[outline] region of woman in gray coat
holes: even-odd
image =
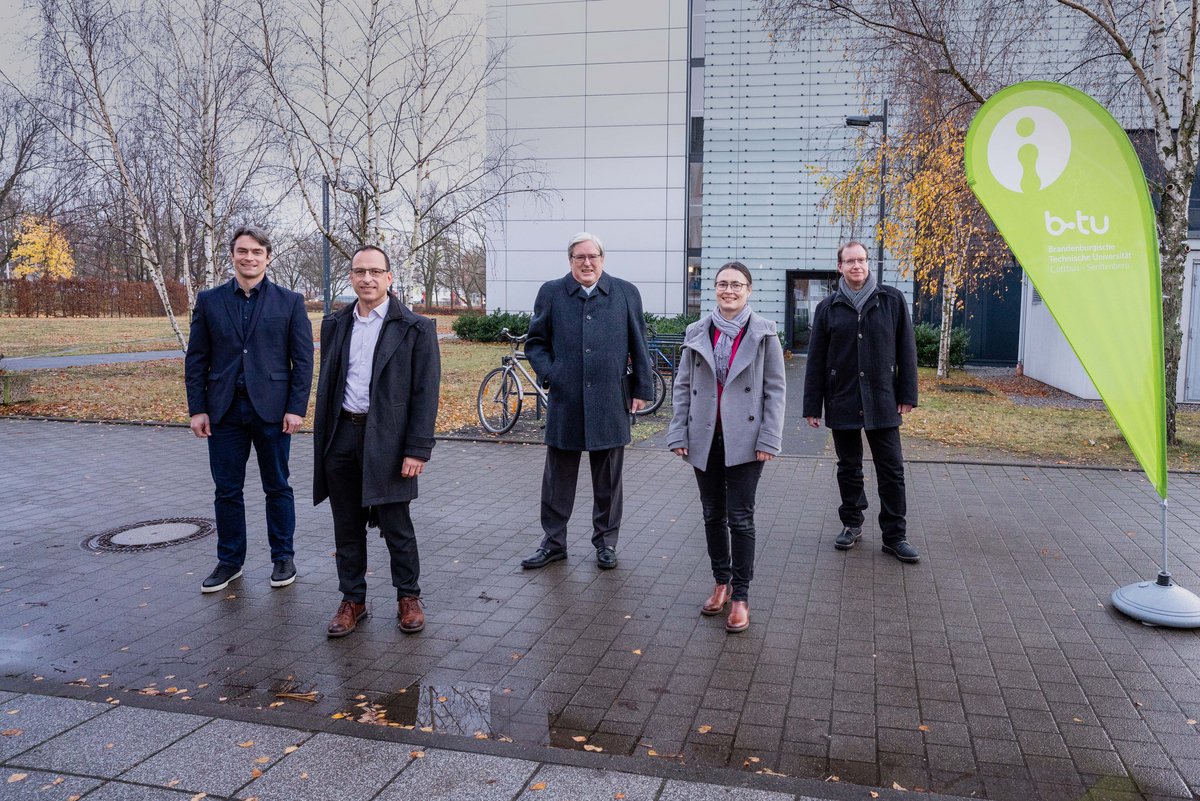
[[[716,309],[687,329],[673,391],[673,416],[666,441],[669,448],[694,467],[700,493],[708,550],[716,586],[700,611],[705,615],[718,615],[730,604],[726,630],[742,631],[749,627],[748,588],[753,575],[755,539],[754,513],[756,489],[764,464],[780,453],[786,390],[782,349],[774,323],[754,313],[747,304],[751,291],[752,277],[747,266],[737,261],[725,264],[716,274]]]

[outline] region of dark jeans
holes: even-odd
[[[251,444],[255,451],[266,501],[266,522],[272,562],[294,558],[293,542],[295,515],[293,491],[288,482],[289,470],[290,435],[282,433],[282,422],[268,422],[259,417],[248,399],[238,397],[219,423],[212,424],[208,444],[210,467],[215,486],[215,513],[218,535],[218,560],[223,565],[238,568],[245,562],[247,537],[243,488]]]
[[[367,529],[369,515],[372,509],[389,552],[392,581],[399,598],[420,596],[419,577],[420,567],[417,543],[408,501],[364,507],[362,501],[364,424],[354,424],[346,420],[338,420],[324,463],[327,485],[333,519],[339,589],[347,602],[366,603]]]
[[[718,432],[714,437],[706,468],[695,470],[701,501],[708,551],[715,580],[719,584],[732,583],[732,600],[748,601],[748,588],[753,576],[755,545],[755,528],[754,515],[756,490],[765,463],[756,461],[730,466],[725,466],[725,452],[722,435]]]
[[[547,446],[541,495],[541,521],[544,531],[541,547],[554,551],[566,549],[567,522],[573,512],[581,451],[564,450]],[[616,546],[623,510],[623,494],[622,475],[624,447],[588,452],[593,486],[593,529],[592,544],[597,549]]]
[[[906,539],[906,502],[903,460],[899,427],[865,431],[875,467],[880,503],[879,524],[884,545],[893,545]],[[842,524],[849,527],[861,527],[864,520],[864,511],[868,508],[862,468],[863,450],[862,429],[832,430],[833,440],[837,456],[837,478],[841,499],[839,514]]]

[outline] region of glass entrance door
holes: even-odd
[[[793,353],[802,354],[807,353],[811,328],[811,321],[818,303],[836,289],[838,275],[836,271],[795,271],[788,273],[787,282],[788,329],[786,333]]]

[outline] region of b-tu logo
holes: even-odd
[[[1093,234],[1100,235],[1107,233],[1109,226],[1109,218],[1106,214],[1102,219],[1102,223],[1098,224],[1095,215],[1086,215],[1080,210],[1075,211],[1075,220],[1067,220],[1052,214],[1047,209],[1044,213],[1046,231],[1053,236],[1061,236],[1066,230],[1072,230],[1084,235],[1089,235]]]
[[[1065,122],[1053,111],[1039,106],[1024,106],[1011,111],[998,121],[989,139],[987,147],[987,158],[989,169],[998,183],[1013,192],[1027,194],[1045,189],[1058,180],[1068,165],[1072,145],[1070,132]]]

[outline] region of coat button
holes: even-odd
[[[591,382],[587,382],[585,386],[588,388],[589,388],[593,385],[592,384]]]
[[[860,377],[866,376],[865,375],[865,373],[860,371]]]
[[[859,340],[863,338],[863,336],[860,332],[858,335]]]
[[[748,419],[750,420],[748,421],[754,421],[755,417],[752,415],[750,415]]]
[[[591,353],[591,349],[590,348],[586,348],[585,351],[585,353]]]
[[[862,417],[864,413],[862,412],[864,411],[860,410],[859,409],[858,416]]]
[[[693,395],[697,395],[698,394],[698,390],[693,389]]]
[[[587,320],[591,320],[593,315],[589,314],[585,316]]]
[[[243,352],[243,354],[248,354],[248,349],[244,349]]]
[[[751,388],[748,386],[744,388],[744,391],[747,393],[751,392]]]

